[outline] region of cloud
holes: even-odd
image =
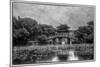
[[[60,24],[65,24],[69,25],[72,29],[76,28],[80,27],[78,26],[86,25],[86,23],[92,20],[94,20],[94,8],[92,7],[82,7],[84,6],[79,7],[78,5],[78,7],[74,6],[76,7],[70,6],[60,6],[44,5],[34,4],[18,3],[13,3],[13,15],[17,17],[18,16],[25,17],[29,17],[35,19],[40,23],[42,24],[46,24],[53,25],[55,27],[59,25]]]

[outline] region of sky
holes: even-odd
[[[69,5],[68,7],[68,5],[64,6],[48,5],[38,4],[22,3],[13,3],[13,10],[12,8],[13,12],[13,16],[17,17],[19,16],[24,18],[25,17],[29,17],[36,20],[38,23],[42,24],[46,24],[51,25],[55,27],[59,26],[61,24],[66,24],[71,27],[72,30],[76,29],[80,26],[83,26],[87,24],[87,22],[92,21],[94,21],[95,13],[94,15],[95,11],[95,8],[91,6],[73,6]]]

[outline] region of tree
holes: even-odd
[[[30,18],[20,18],[20,17],[19,15],[17,20],[14,16],[12,19],[13,23],[12,21],[13,25],[13,44],[16,45],[25,45],[28,40],[37,40],[41,42],[42,43],[43,42],[44,43],[46,38],[50,36],[51,35],[55,34],[55,28],[52,27],[52,26],[44,24],[37,24],[39,23],[35,20]]]
[[[46,44],[47,42],[46,41],[48,37],[55,34],[55,28],[52,27],[52,26],[44,24],[39,24],[37,30],[38,28],[38,34],[37,39],[40,43],[41,44]]]
[[[13,26],[12,24],[13,30],[13,45],[26,45],[24,44],[28,41],[26,40],[30,40],[34,35],[35,37],[36,32],[35,34],[35,27],[36,29],[35,25],[37,25],[37,22],[34,20],[30,18],[20,18],[19,16],[17,20],[14,16],[12,19],[12,22]]]
[[[46,39],[47,41],[47,36],[45,35],[39,35],[41,36],[37,36],[39,37],[37,38],[41,45],[43,45],[47,43]]]
[[[50,25],[43,24],[39,24],[39,28],[41,28],[37,30],[40,30],[40,33],[45,35],[48,36],[55,34],[55,28],[54,28]]]
[[[23,24],[23,28],[27,29],[27,30],[29,33],[29,39],[32,40],[33,39],[34,41],[36,34],[37,36],[37,31],[38,33],[37,28],[38,24],[37,21],[30,18],[21,18],[19,19],[22,24]]]
[[[78,29],[75,33],[75,37],[76,37],[78,42],[83,43],[94,43],[94,26],[93,21],[91,21],[87,23],[89,25],[85,26],[82,26],[78,28]]]

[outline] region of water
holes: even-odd
[[[70,50],[68,53],[68,59],[65,61],[69,60],[67,61],[78,60],[79,60],[78,56],[75,56],[74,52],[75,54],[74,50]],[[56,57],[53,57],[51,61],[60,61],[58,57],[59,56],[54,56]],[[66,59],[66,58],[65,57],[65,59]]]
[[[75,54],[75,52],[71,50],[71,51],[68,52],[69,56],[68,55],[68,60],[79,60],[78,56],[75,56],[74,52]]]
[[[59,61],[58,56],[56,56],[52,58],[53,63],[55,61]]]

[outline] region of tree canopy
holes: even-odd
[[[17,20],[16,17],[14,17],[12,18],[13,28],[13,42],[15,45],[19,45],[23,44],[23,43],[28,41],[29,40],[35,40],[44,41],[48,36],[56,34],[55,33],[55,27],[54,29],[51,25],[41,24],[37,24],[39,23],[35,20],[30,18],[20,18],[19,16]]]
[[[77,29],[79,30],[76,30],[75,35],[78,40],[77,41],[81,43],[94,43],[94,23],[95,22],[91,21],[87,23],[87,26],[82,26]]]
[[[18,20],[16,17],[12,17],[12,24],[13,30],[12,28],[13,36],[13,45],[24,45],[28,42],[26,41],[34,40],[32,41],[36,40],[44,44],[45,42],[46,44],[46,39],[50,36],[55,35],[57,33],[63,33],[61,32],[67,33],[69,32],[69,28],[71,28],[66,24],[62,24],[58,26],[55,28],[51,25],[43,24],[39,24],[35,19],[29,18],[22,18],[18,17]],[[77,38],[76,42],[83,43],[93,43],[94,39],[94,23],[95,22],[91,21],[87,23],[87,26],[80,26],[74,33],[76,40]]]

